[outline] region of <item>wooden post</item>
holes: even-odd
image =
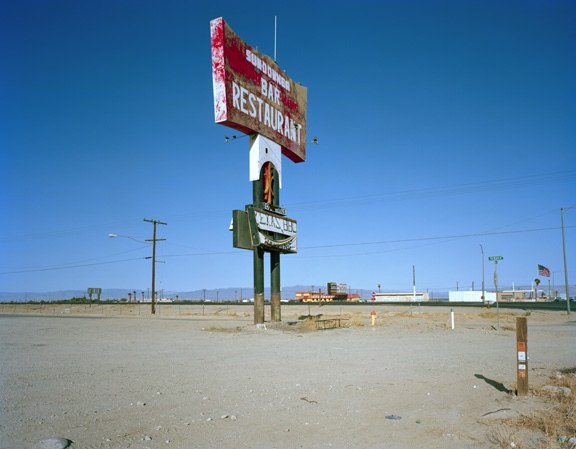
[[[526,396],[528,393],[528,346],[527,342],[528,338],[527,323],[527,317],[516,317],[517,359],[517,396]]]

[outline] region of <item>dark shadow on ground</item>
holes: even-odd
[[[491,379],[489,379],[484,376],[479,374],[475,374],[475,377],[484,381],[495,388],[499,391],[509,394],[511,392],[510,391],[506,386],[499,382],[497,382]]]

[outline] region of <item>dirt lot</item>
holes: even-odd
[[[500,308],[498,318],[495,310],[455,308],[453,330],[449,307],[405,307],[376,305],[376,326],[371,326],[370,308],[314,305],[282,306],[283,323],[255,327],[250,306],[161,306],[155,316],[150,315],[149,305],[117,306],[7,306],[0,309],[0,449],[14,449],[48,447],[47,439],[59,437],[72,441],[71,448],[414,448],[500,448],[503,419],[548,408],[547,398],[534,392],[547,382],[557,369],[576,367],[576,317],[565,312],[530,312]],[[520,316],[527,316],[530,395],[521,397],[509,393],[516,388],[516,320]],[[298,319],[307,314],[347,318],[344,328],[321,330]],[[537,434],[526,431],[507,436],[518,446],[537,447]]]

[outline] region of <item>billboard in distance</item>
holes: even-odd
[[[235,129],[248,134],[258,133],[280,145],[284,155],[294,162],[304,162],[306,154],[306,123],[307,89],[289,78],[273,59],[261,53],[247,44],[235,34],[222,17],[210,21],[211,33],[212,68],[214,99],[215,122]]]

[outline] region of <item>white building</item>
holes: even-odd
[[[428,292],[416,292],[415,294],[411,292],[409,293],[374,293],[375,302],[422,302],[429,301],[429,296]]]
[[[449,291],[449,302],[477,302],[482,303],[482,291]],[[485,292],[486,302],[491,303],[496,303],[496,292]]]

